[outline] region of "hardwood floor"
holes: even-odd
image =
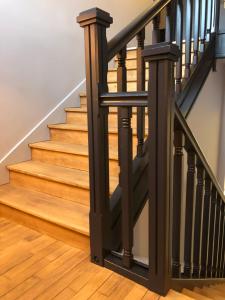
[[[72,299],[99,299],[127,299],[131,300],[148,299],[160,299],[156,294],[147,298],[147,290],[143,287],[108,270],[97,266],[89,262],[89,255],[87,252],[71,246],[18,224],[0,217],[0,300],[22,299],[26,300],[39,299],[44,299],[48,300],[53,299],[67,300]]]

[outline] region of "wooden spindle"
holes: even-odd
[[[195,278],[199,278],[200,274],[200,257],[201,241],[202,221],[202,208],[203,198],[204,178],[204,169],[200,161],[197,161],[197,183],[196,192],[195,211],[194,232],[193,256],[193,277]]]
[[[133,244],[133,219],[132,202],[133,194],[132,171],[132,137],[132,133],[131,122],[132,112],[131,108],[123,107],[120,114],[119,118],[120,118],[121,144],[119,146],[121,150],[121,163],[120,161],[121,169],[121,178],[122,200],[122,236],[123,258],[123,264],[126,268],[130,268],[132,264],[133,256],[132,252]]]
[[[193,9],[193,5],[192,0],[185,0],[185,78],[189,78],[190,76],[191,57],[192,35],[192,21]]]
[[[210,41],[211,37],[211,31],[212,17],[213,9],[212,11],[213,7],[213,0],[208,0],[207,3],[207,14],[206,29],[206,33],[207,35],[206,40],[207,42]]]
[[[211,198],[211,202],[210,221],[209,237],[208,250],[208,262],[207,273],[207,277],[211,277],[212,275],[213,257],[213,249],[214,241],[215,223],[215,218],[216,206],[216,202],[217,192],[215,187],[212,188]]]
[[[145,62],[143,57],[142,56],[142,50],[144,49],[145,33],[145,29],[142,30],[142,31],[138,33],[137,38],[138,47],[137,50],[137,91],[141,91],[140,92],[145,90]],[[143,107],[138,107],[137,110],[137,137],[138,141],[137,152],[137,156],[140,157],[143,155],[143,149],[145,133],[145,108]]]
[[[172,252],[172,275],[175,279],[180,277],[180,266],[181,268],[180,259],[180,246],[181,224],[181,204],[182,200],[183,172],[183,154],[184,140],[184,136],[182,131],[176,129],[176,123],[175,121],[174,144],[174,178],[173,183],[174,181],[173,190],[173,221]]]
[[[183,4],[182,0],[178,0],[180,1],[177,1],[177,14],[176,21],[177,19],[176,26],[176,38],[175,38],[177,46],[178,46],[181,51],[182,51],[183,32]],[[176,94],[180,94],[182,87],[182,55],[180,55],[176,64]]]
[[[194,44],[193,48],[194,52],[193,63],[194,65],[198,64],[199,54],[199,43],[200,25],[200,3],[198,3],[202,0],[195,0],[194,3],[194,23],[193,34]]]
[[[205,180],[205,192],[204,196],[203,213],[203,219],[202,238],[201,257],[201,270],[200,275],[202,278],[206,277],[207,273],[207,250],[209,235],[209,225],[210,207],[211,187],[211,181],[208,175],[206,175]]]
[[[117,57],[118,61],[117,76],[117,92],[126,92],[127,88],[127,76],[126,61],[127,51],[125,46],[118,54]],[[120,123],[121,108],[118,108],[118,163],[120,167],[121,163],[121,149],[119,146],[120,144],[121,146],[121,132],[120,128],[121,122]],[[119,185],[120,183],[120,174],[119,176]]]
[[[155,44],[160,42],[161,37],[160,30],[159,25],[160,27],[160,14],[158,14],[155,18],[154,16],[153,23],[152,39],[152,44]]]
[[[187,176],[186,197],[185,222],[185,235],[184,256],[184,275],[185,277],[190,278],[192,273],[192,247],[193,243],[192,234],[193,215],[194,201],[195,186],[196,168],[196,157],[195,153],[191,147],[190,146],[188,142],[186,142],[187,156],[187,163],[188,167],[187,172]]]
[[[225,224],[224,221],[224,215],[225,203],[221,200],[221,209],[220,226],[220,230],[219,245],[218,254],[217,273],[217,277],[221,277],[222,269],[222,256],[224,255],[223,248],[223,241],[225,232],[224,229]]]
[[[165,37],[165,42],[172,42],[172,19],[171,15],[172,11],[171,3],[170,3],[166,6],[165,11],[166,9],[166,20]]]
[[[201,43],[200,47],[200,51],[203,52],[205,49],[205,43],[206,39],[205,30],[206,14],[206,1],[208,0],[201,0],[200,3],[200,43]]]
[[[213,255],[212,275],[212,277],[216,277],[218,265],[217,266],[218,261],[219,237],[219,231],[220,229],[219,224],[220,226],[221,209],[222,201],[219,194],[217,193],[216,207],[215,222],[214,243],[213,241],[214,246]]]

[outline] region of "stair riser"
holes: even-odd
[[[127,71],[127,80],[130,81],[137,81],[137,69],[133,69],[132,71],[131,69]],[[108,72],[108,83],[115,82],[117,81],[117,70],[113,70]],[[146,80],[148,80],[149,76],[149,72],[147,68],[146,73]]]
[[[89,171],[89,160],[88,156],[78,155],[66,153],[51,151],[46,150],[42,149],[34,149],[33,147],[32,152],[32,158],[33,160],[51,164],[69,168],[79,169],[80,170]],[[115,160],[110,160],[110,175],[113,176],[117,176],[118,174],[118,162]]]
[[[67,112],[67,123],[72,124],[79,124],[88,126],[87,125],[87,114],[82,112]],[[118,125],[118,118],[117,114],[109,114],[109,119],[108,117],[109,123],[109,128],[116,128]],[[133,114],[132,121],[132,126],[133,128],[137,128],[137,118],[136,114]],[[147,115],[146,118],[146,125],[148,121]]]
[[[58,225],[39,218],[19,210],[12,208],[6,205],[0,204],[0,208],[1,216],[14,221],[39,232],[43,234],[46,234],[58,240],[62,241],[85,251],[89,251],[89,237],[74,231],[65,228]]]
[[[128,92],[132,92],[137,91],[137,83],[135,82],[128,82],[127,85],[127,90]],[[108,86],[109,92],[114,93],[112,92],[117,92],[117,83],[108,83]],[[148,82],[146,82],[145,88],[147,91],[148,86]]]
[[[69,200],[85,205],[89,206],[90,197],[89,196],[89,190],[84,189],[61,183],[47,180],[47,179],[37,177],[17,172],[13,171],[10,171],[10,180],[11,184],[17,187],[21,187],[36,191],[40,191],[40,192],[44,193]]]
[[[87,131],[64,130],[59,129],[50,129],[51,139],[51,140],[56,141],[63,142],[71,144],[75,144],[86,145],[88,144],[88,135]],[[118,137],[116,133],[110,133],[109,136],[109,146],[113,148],[114,149],[118,149]],[[136,145],[137,143],[137,139],[135,135],[133,137],[133,144]]]

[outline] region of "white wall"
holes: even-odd
[[[84,70],[84,46],[83,31],[76,22],[75,17],[82,11],[97,6],[109,12],[114,19],[114,23],[108,31],[109,38],[113,36],[152,3],[147,0],[125,0],[121,1],[117,0],[108,1],[102,0],[1,0],[0,5],[0,35],[1,39],[0,56],[0,142],[0,159],[19,141],[64,97],[85,77]],[[48,138],[48,131],[46,125],[51,122],[58,123],[64,121],[63,106],[30,137],[6,160],[0,166],[0,184],[8,180],[5,165],[29,159],[28,143]],[[76,92],[64,106],[76,106],[79,102],[79,96]]]
[[[222,189],[224,188],[225,163],[221,161],[223,151],[225,150],[225,126],[224,122],[225,114],[224,102],[225,82],[225,62],[222,60],[217,60],[217,71],[215,72],[211,71],[187,119],[187,121],[199,145],[215,175],[219,181]]]

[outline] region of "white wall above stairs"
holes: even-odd
[[[213,172],[220,184],[222,189],[224,190],[225,169],[225,107],[224,103],[225,95],[225,60],[217,60],[216,68],[216,72],[211,71],[190,113],[187,119],[187,121],[207,160]]]
[[[114,19],[114,23],[108,32],[109,38],[113,36],[151,4],[149,0],[126,0],[122,1],[116,0],[111,1],[103,0],[69,0],[65,1],[57,0],[1,0],[0,5],[0,34],[1,38],[0,57],[0,129],[0,160],[41,120],[85,77],[84,54],[84,44],[83,31],[76,22],[75,17],[82,11],[97,6],[111,13]],[[7,174],[5,165],[29,159],[28,143],[48,138],[48,131],[46,125],[51,122],[58,123],[64,121],[63,106],[48,120],[7,159],[0,166],[0,184],[7,182]],[[78,92],[70,97],[67,106],[77,106],[79,101]]]

